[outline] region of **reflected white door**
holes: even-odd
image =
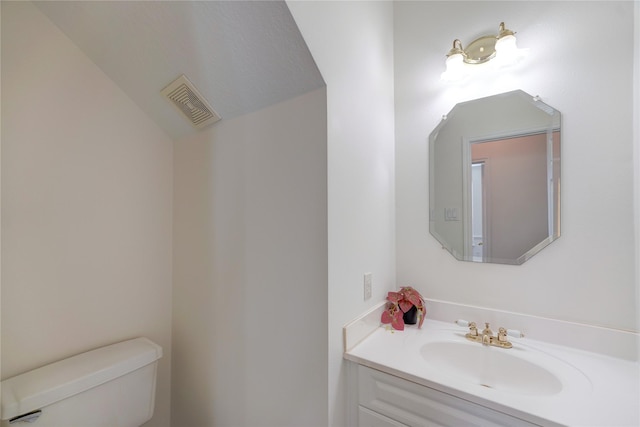
[[[484,194],[483,176],[484,174],[484,162],[477,162],[472,164],[471,184],[471,191],[472,237],[472,253],[473,261],[482,262],[484,255]]]

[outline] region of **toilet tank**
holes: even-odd
[[[33,370],[2,381],[1,421],[0,426],[67,427],[139,427],[151,418],[154,410],[157,362],[162,356],[162,348],[146,338],[136,338],[86,352]]]

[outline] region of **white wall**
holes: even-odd
[[[633,105],[634,147],[634,196],[635,230],[634,236],[635,240],[636,266],[635,270],[636,290],[636,307],[640,307],[640,113],[640,10],[640,0],[635,0],[634,3],[634,64],[633,91],[634,101]],[[640,308],[636,312],[636,321],[637,329],[640,330]]]
[[[326,91],[321,89],[244,116],[222,121],[198,135],[176,142],[174,150],[175,189],[174,196],[174,341],[172,413],[172,425],[181,427],[228,426],[326,426],[327,422],[327,157]]]
[[[2,227],[0,227],[0,332],[2,329],[2,283],[2,279],[1,275],[2,269]],[[2,172],[1,161],[2,143],[2,139],[1,130],[2,126],[0,122],[0,223],[2,219],[2,207],[1,188],[2,178],[1,180]],[[2,37],[1,33],[2,21],[2,8],[0,4],[0,70],[2,70],[2,60],[1,49]],[[2,341],[0,337],[0,371],[1,373],[2,361]],[[0,101],[2,98],[2,80],[0,77]],[[0,121],[2,116],[2,107],[1,109],[2,102],[0,102]],[[0,383],[0,397],[2,394],[2,388]]]
[[[393,45],[393,2],[361,2],[289,1],[288,5],[327,85],[328,153],[329,277],[328,300],[329,362],[329,426],[340,426],[346,423],[346,391],[343,359],[342,326],[374,304],[383,300],[387,291],[396,288],[394,258],[394,190]],[[363,275],[368,272],[373,274],[373,298],[363,301]]]
[[[160,363],[155,417],[149,426],[169,426],[171,344],[172,142],[73,44],[29,2],[2,2],[2,369],[2,379],[86,350],[137,336],[146,336],[164,347],[164,356]]]
[[[633,230],[639,212],[634,211],[634,147],[633,124],[638,115],[633,106],[634,23],[634,2],[395,2],[396,177],[397,275],[399,282],[416,285],[426,297],[553,318],[623,329],[635,329],[637,309],[636,247]],[[427,136],[455,103],[520,88],[562,112],[562,237],[522,266],[486,265],[457,261],[428,233]],[[484,75],[466,84],[445,84],[438,79],[444,68],[444,57],[454,38],[460,38],[464,44],[483,34],[494,32],[501,20],[518,33],[518,45],[532,49],[526,61],[501,76]],[[595,59],[593,52],[605,52],[606,60]]]

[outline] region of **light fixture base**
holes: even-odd
[[[465,63],[472,64],[482,64],[494,58],[496,54],[495,46],[497,39],[495,36],[483,36],[471,42],[464,50],[466,54],[464,60]]]
[[[486,35],[478,38],[473,41],[464,49],[459,39],[455,39],[452,47],[447,54],[446,65],[446,69],[441,75],[441,79],[447,81],[453,81],[466,79],[473,72],[474,67],[468,67],[471,65],[483,64],[495,59],[489,68],[487,66],[477,67],[477,71],[487,69],[491,69],[496,70],[510,66],[520,61],[526,54],[529,49],[520,49],[517,47],[515,34],[516,33],[506,28],[504,22],[500,22],[498,35]]]

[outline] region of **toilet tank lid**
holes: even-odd
[[[106,346],[67,358],[59,361],[10,378],[1,382],[2,399],[1,408],[1,419],[6,420],[44,407],[112,380],[154,362],[162,357],[162,348],[147,338],[141,337]]]

